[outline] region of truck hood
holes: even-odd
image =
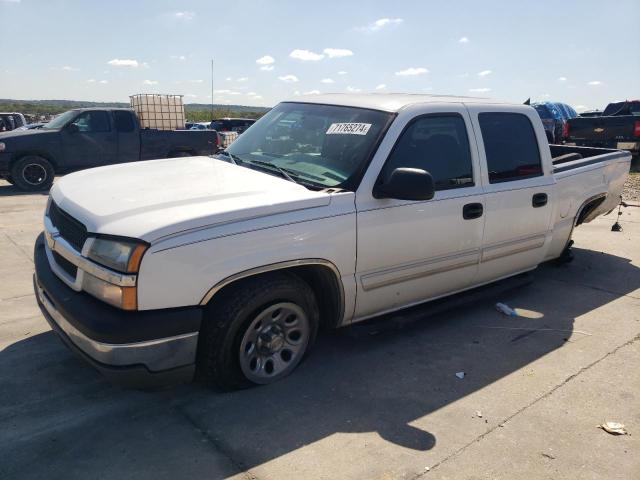
[[[36,129],[34,130],[14,130],[0,133],[0,142],[4,142],[6,145],[6,151],[10,152],[13,146],[21,146],[25,142],[35,138],[43,140],[56,137],[60,130],[46,129]]]
[[[131,163],[90,169],[68,175],[58,181],[51,190],[51,197],[59,207],[84,224],[89,232],[138,238],[151,243],[165,236],[189,230],[241,221],[291,211],[325,206],[330,203],[330,195],[309,190],[305,187],[272,175],[208,157],[189,157]]]

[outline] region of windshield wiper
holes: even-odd
[[[301,184],[293,178],[286,170],[272,163],[264,161],[251,159],[245,161],[250,164],[255,164],[266,168],[270,168],[275,170],[281,174],[281,176],[290,181],[297,184]]]

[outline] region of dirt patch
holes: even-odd
[[[640,172],[631,172],[624,186],[624,189],[622,194],[623,200],[628,201],[636,202],[640,202]]]

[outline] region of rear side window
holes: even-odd
[[[462,117],[456,114],[448,115],[432,115],[421,117],[413,121],[403,133],[389,157],[382,173],[384,181],[388,180],[393,170],[397,168],[414,168],[426,170],[433,176],[436,191],[473,186],[472,162],[466,126]]]
[[[116,131],[126,133],[135,131],[135,125],[131,113],[126,111],[118,111],[114,111],[116,128]]]
[[[534,129],[528,117],[524,115],[515,113],[480,113],[478,117],[486,154],[490,183],[497,183],[524,179],[543,175],[539,149]]]

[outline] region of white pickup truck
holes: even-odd
[[[36,242],[34,288],[45,317],[69,346],[110,377],[129,384],[174,382],[198,376],[208,383],[227,389],[274,382],[292,372],[312,345],[319,328],[342,326],[528,271],[566,251],[574,227],[616,207],[630,166],[630,153],[622,151],[548,145],[542,124],[534,108],[474,98],[395,94],[339,95],[310,96],[279,104],[217,156],[158,160],[96,168],[68,175],[53,186],[44,218],[44,232]]]

